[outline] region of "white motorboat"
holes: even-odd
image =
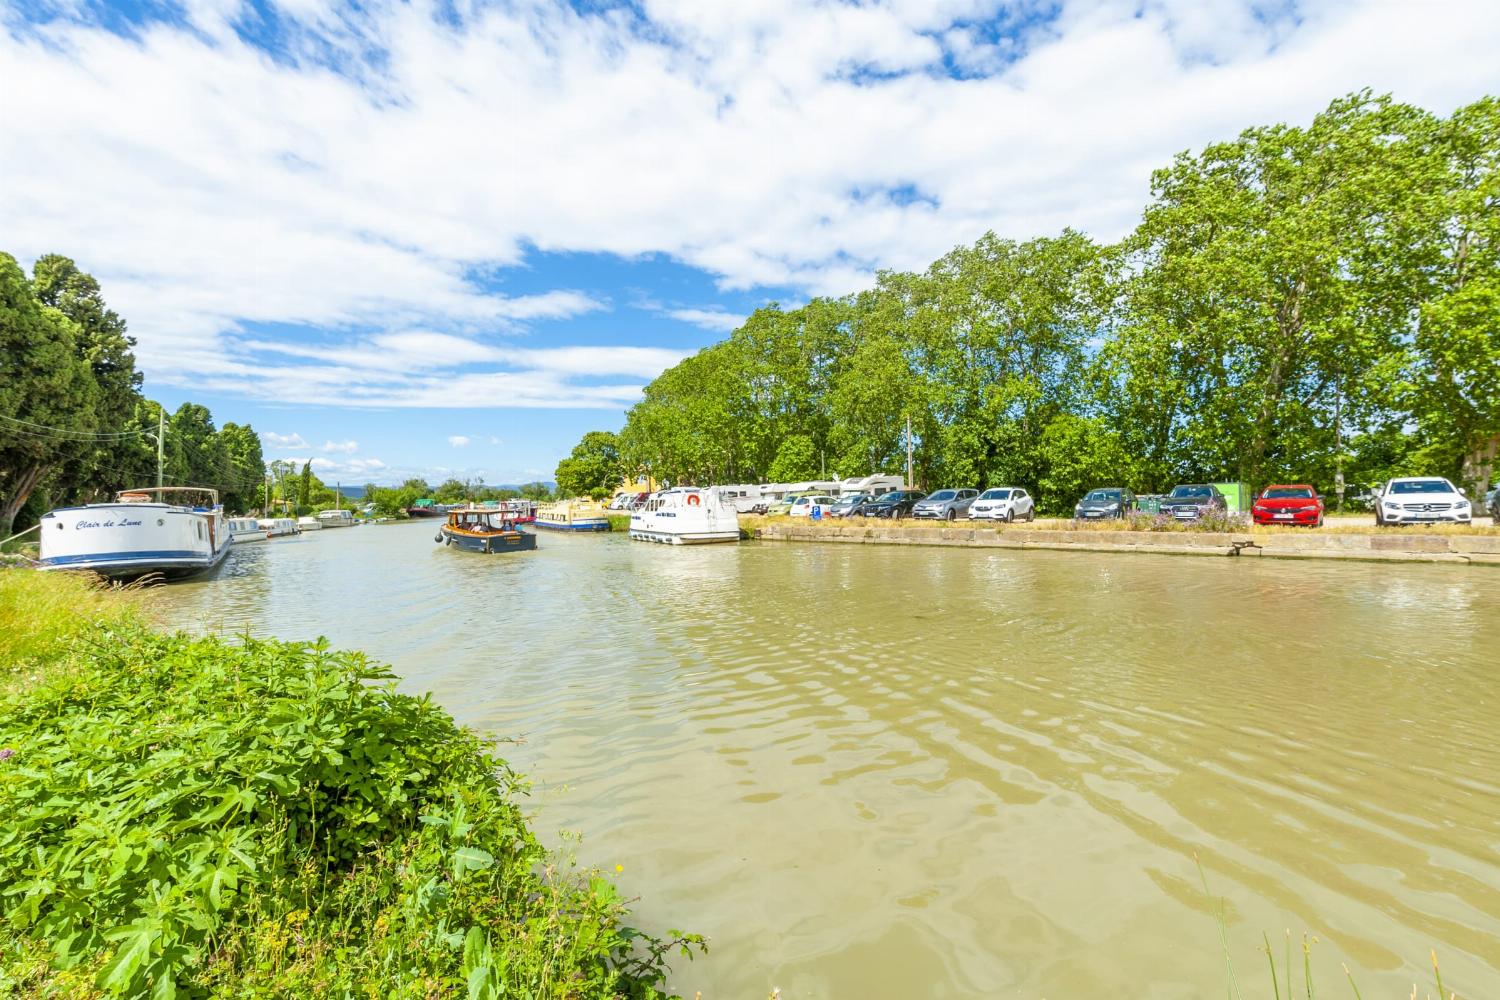
[[[233,540],[236,544],[265,541],[271,538],[268,529],[264,528],[257,519],[248,517],[228,518],[226,525]]]
[[[722,498],[718,489],[710,488],[703,489],[679,487],[662,491],[652,496],[631,514],[629,534],[632,539],[670,544],[690,544],[738,541],[740,536],[737,510]]]
[[[234,543],[215,490],[196,487],[156,487],[120,492],[115,501],[51,510],[40,521],[40,568],[44,570],[89,570],[113,579],[132,579],[154,573],[173,580],[216,569]]]
[[[268,533],[271,538],[294,535],[298,533],[298,521],[293,518],[282,517],[278,518],[263,518],[258,521],[258,525]]]
[[[356,523],[352,511],[345,509],[323,510],[316,516],[322,527],[329,528],[352,526]]]
[[[317,517],[309,516],[302,516],[297,519],[296,523],[299,531],[304,532],[312,530],[321,530],[324,526],[322,522]]]

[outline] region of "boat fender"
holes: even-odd
[[[434,536],[434,542],[443,542],[443,537],[441,533]]]
[[[687,501],[688,505],[697,506],[701,504],[701,497],[697,494],[689,494]]]

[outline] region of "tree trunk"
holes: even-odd
[[[1475,499],[1481,501],[1489,489],[1493,476],[1496,459],[1500,454],[1500,434],[1492,434],[1471,450],[1464,458],[1462,477],[1466,486],[1471,484],[1475,492]]]
[[[48,470],[48,465],[34,464],[23,468],[14,475],[4,500],[0,504],[0,538],[6,538],[12,534],[14,521],[20,509],[26,502],[37,483]]]

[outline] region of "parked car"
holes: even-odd
[[[878,498],[875,494],[863,493],[854,493],[841,496],[824,512],[826,516],[840,518],[850,516],[859,506],[873,501]]]
[[[889,492],[856,508],[852,513],[856,516],[891,518],[898,519],[910,515],[912,508],[927,495],[923,491],[911,490],[898,490]]]
[[[975,489],[956,489],[950,488],[936,491],[925,497],[913,506],[911,515],[915,518],[955,520],[958,516],[967,514],[979,491]]]
[[[815,505],[821,508],[820,515],[826,513],[827,509],[838,500],[833,496],[821,494],[799,496],[793,501],[788,511],[790,517],[809,517]]]
[[[1089,491],[1075,506],[1074,517],[1080,520],[1089,520],[1113,518],[1122,518],[1134,507],[1135,497],[1131,491],[1123,488],[1101,488]]]
[[[1440,477],[1404,477],[1391,479],[1381,487],[1375,511],[1377,525],[1383,526],[1416,523],[1471,523],[1472,504],[1448,479]]]
[[[790,514],[792,507],[799,498],[821,495],[811,490],[797,493],[788,494],[779,501],[770,504],[766,513],[773,516],[785,516]]]
[[[1497,523],[1500,523],[1500,484],[1497,484],[1487,495],[1486,502],[1487,508],[1490,515]]]
[[[1311,485],[1299,484],[1295,485],[1271,485],[1262,490],[1254,500],[1251,511],[1254,522],[1259,525],[1284,524],[1320,527],[1324,522],[1325,504]]]
[[[968,512],[969,520],[1001,520],[1009,522],[1020,519],[1030,521],[1035,519],[1035,501],[1024,489],[1009,487],[994,487],[986,490],[975,499]]]
[[[1172,491],[1161,501],[1160,509],[1162,513],[1182,521],[1197,521],[1207,514],[1214,512],[1227,512],[1227,499],[1211,485],[1203,484],[1181,484],[1173,487]]]

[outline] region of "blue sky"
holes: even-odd
[[[1442,112],[1500,88],[1500,5],[1484,0],[1427,5],[1387,0],[834,0],[448,1],[210,0],[117,4],[70,0],[0,0],[0,247],[28,263],[43,252],[67,253],[102,280],[108,300],[130,321],[149,393],[171,405],[190,399],[263,432],[268,457],[311,459],[325,479],[355,482],[479,475],[494,483],[546,477],[585,430],[617,428],[645,382],[684,355],[721,337],[757,305],[856,291],[880,268],[916,268],[989,230],[1021,239],[1071,226],[1108,240],[1130,230],[1148,193],[1149,172],[1173,155],[1261,122],[1305,120],[1334,97],[1367,86]]]

